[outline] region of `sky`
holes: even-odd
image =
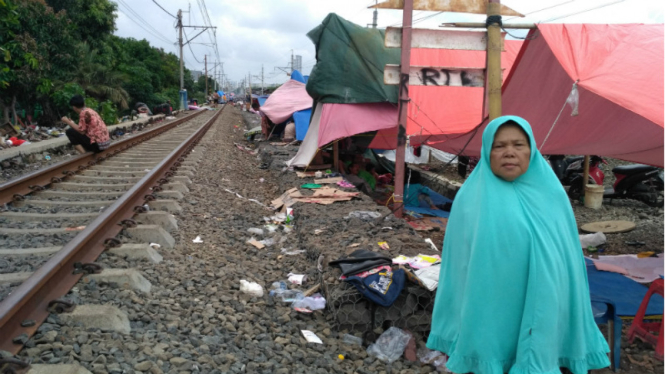
[[[252,85],[261,84],[261,75],[265,85],[285,82],[289,77],[277,67],[288,68],[292,54],[302,56],[303,75],[307,75],[316,63],[314,45],[306,34],[318,25],[330,13],[335,13],[352,22],[364,26],[372,22],[373,10],[366,7],[374,4],[375,0],[246,0],[240,1],[212,0],[112,0],[119,4],[115,35],[148,40],[152,45],[178,55],[177,34],[174,17],[180,8],[183,12],[183,25],[204,26],[205,13],[212,25],[217,27],[215,34],[207,31],[196,37],[202,28],[185,28],[186,39],[195,38],[183,49],[185,66],[191,70],[204,71],[204,56],[207,55],[209,75],[213,75],[215,64],[219,75],[223,70],[227,81],[237,83],[251,75]],[[523,19],[504,16],[503,22],[556,23],[664,23],[665,0],[502,0],[503,4],[525,15]],[[484,22],[486,16],[445,12],[413,11],[414,27],[436,29],[443,23],[473,21]],[[402,10],[378,9],[378,28],[401,25]],[[525,36],[525,30],[510,32],[516,36]],[[216,40],[217,51],[211,44]]]

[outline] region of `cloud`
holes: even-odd
[[[212,1],[198,0],[191,2],[191,9],[182,0],[156,0],[171,13],[176,14],[179,8],[190,13],[184,13],[184,24],[203,25],[203,19],[199,5],[204,1],[211,21],[217,28],[216,35],[219,53],[227,79],[240,82],[250,71],[252,75],[259,75],[263,64],[265,82],[276,83],[284,82],[288,77],[275,67],[286,67],[290,61],[292,50],[294,55],[301,55],[305,74],[309,74],[315,58],[314,45],[305,35],[323,20],[328,13],[334,12],[350,21],[364,26],[371,23],[373,10],[366,7],[373,4],[374,0],[245,0],[241,1],[221,0]],[[629,0],[603,7],[613,0],[589,0],[581,1],[559,0],[503,0],[503,4],[529,16],[524,19],[514,19],[515,22],[538,22],[552,18],[563,17],[553,22],[604,23],[663,23],[663,0]],[[156,29],[160,36],[156,37],[133,22],[126,15],[119,13],[116,35],[148,40],[155,46],[177,54],[177,31],[173,28],[175,20],[150,1],[134,2],[122,0],[120,9],[128,13],[150,30],[149,25]],[[442,22],[483,21],[486,16],[454,13],[435,14],[431,12],[415,11],[413,17],[416,27],[436,29]],[[217,58],[211,47],[196,43],[210,43],[209,36],[205,33],[192,41],[191,52],[189,47],[184,48],[185,61],[188,68],[194,70],[203,70],[203,56],[207,54],[210,68]],[[398,10],[382,10],[378,12],[379,27],[401,26],[402,12]],[[199,30],[187,29],[187,35],[192,38]],[[597,7],[596,9],[575,15],[570,14]],[[130,12],[122,2],[133,8],[135,13]],[[167,43],[162,38],[172,41]]]

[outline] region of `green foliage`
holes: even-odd
[[[53,103],[58,110],[63,113],[67,113],[71,109],[69,106],[69,102],[72,97],[76,95],[80,95],[85,96],[85,92],[82,87],[75,83],[68,83],[63,85],[61,89],[57,90],[51,95],[51,99]]]
[[[0,109],[6,117],[15,99],[29,113],[34,106],[43,107],[45,123],[56,121],[62,114],[75,117],[68,104],[71,97],[77,94],[85,95],[88,106],[97,110],[105,121],[113,123],[122,110],[126,115],[136,102],[144,102],[151,107],[169,100],[177,107],[179,86],[179,58],[175,55],[150,46],[148,41],[114,36],[117,5],[113,0],[0,0]],[[191,95],[203,102],[205,82],[193,82],[189,70],[185,70],[185,85]],[[215,83],[209,82],[209,88]]]
[[[116,108],[112,102],[108,100],[105,101],[100,104],[100,109],[99,113],[106,125],[111,125],[117,123],[117,112]]]

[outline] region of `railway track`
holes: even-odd
[[[0,349],[16,355],[50,313],[60,313],[74,310],[76,306],[62,297],[86,274],[112,273],[114,269],[105,269],[94,261],[105,251],[112,251],[125,256],[146,256],[157,262],[159,256],[145,243],[142,251],[138,243],[153,242],[166,247],[173,245],[173,238],[167,233],[178,228],[171,213],[179,209],[177,199],[182,198],[193,172],[193,160],[185,158],[222,112],[223,108],[215,112],[200,111],[171,123],[144,132],[132,138],[115,143],[103,153],[82,155],[0,185],[0,202],[6,207],[0,214]],[[21,369],[22,364],[3,361],[0,355],[0,373]]]

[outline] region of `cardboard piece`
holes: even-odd
[[[433,230],[433,228],[425,223],[421,220],[417,220],[419,221],[407,221],[407,223],[411,226],[417,231],[428,231]]]
[[[315,178],[314,183],[319,184],[335,184],[343,180],[343,177],[335,177],[333,178],[328,178],[316,179]]]
[[[315,172],[311,171],[302,172],[300,171],[296,171],[296,175],[301,178],[308,177],[313,177],[315,176]]]
[[[447,227],[448,218],[433,217],[423,217],[421,221],[426,225],[432,227],[432,228],[437,227],[441,229],[443,231],[445,231],[446,225]]]
[[[296,203],[293,199],[294,197],[298,197],[302,196],[296,187],[290,189],[283,193],[280,197],[276,199],[271,202],[271,208],[275,210],[279,209],[283,206],[289,207]]]
[[[257,249],[261,249],[265,248],[265,245],[258,241],[252,238],[253,239],[248,240],[247,243],[252,245],[256,247]]]
[[[308,203],[315,203],[324,205],[328,205],[338,201],[350,201],[353,197],[357,197],[360,194],[357,192],[346,192],[327,186],[316,190],[312,196],[304,197],[306,196],[295,197],[291,195],[292,199],[296,201]]]

